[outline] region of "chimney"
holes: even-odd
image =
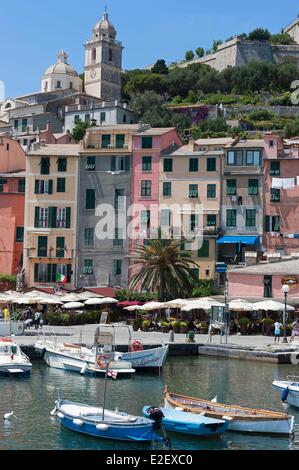
[[[52,122],[48,121],[47,120],[46,126],[46,130],[52,133],[53,133]]]

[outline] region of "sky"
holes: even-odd
[[[152,64],[158,59],[162,58],[169,62],[180,60],[184,57],[186,51],[200,46],[206,49],[210,48],[214,39],[226,39],[231,36],[245,32],[249,32],[257,27],[266,27],[273,33],[279,32],[297,17],[299,9],[293,0],[285,0],[281,2],[270,0],[249,0],[245,3],[238,0],[216,0],[212,2],[197,0],[54,0],[47,2],[36,0],[12,0],[2,3],[0,11],[0,80],[5,82],[6,97],[14,97],[40,90],[41,76],[50,65],[56,62],[57,52],[64,48],[69,55],[69,62],[79,73],[83,73],[84,61],[84,52],[83,43],[91,37],[93,27],[102,15],[105,5],[107,5],[109,17],[118,31],[117,39],[125,45],[123,65],[125,69],[140,68]]]

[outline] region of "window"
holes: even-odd
[[[172,195],[172,183],[170,182],[164,182],[163,185],[163,195],[164,197],[168,197]]]
[[[53,194],[53,181],[51,180],[46,180],[48,181],[42,180],[35,180],[35,194]]]
[[[147,137],[142,137],[142,149],[152,149],[153,147],[153,138],[149,136],[145,136]]]
[[[114,208],[117,210],[121,210],[125,209],[125,190],[123,189],[115,189]]]
[[[85,122],[86,124],[90,124],[90,116],[91,118],[90,114],[86,114],[85,117]]]
[[[209,240],[203,240],[203,242],[202,246],[198,251],[198,257],[205,258],[209,257]]]
[[[106,112],[101,112],[100,117],[100,122],[102,123],[106,121]]]
[[[207,171],[216,171],[216,158],[212,157],[214,158],[207,158]]]
[[[70,82],[69,87],[71,89],[73,89],[73,82]]]
[[[198,170],[198,158],[190,158],[189,161],[189,171],[192,172],[197,172]]]
[[[208,184],[207,187],[207,198],[210,199],[215,199],[216,197],[216,184]]]
[[[198,226],[198,215],[196,214],[191,214],[190,217],[190,231],[192,232],[196,230],[197,230]]]
[[[280,202],[280,189],[276,188],[270,188],[270,202]]]
[[[236,195],[236,180],[234,179],[228,179],[226,182],[226,194],[229,196]]]
[[[116,148],[123,148],[125,144],[125,135],[123,134],[117,134],[116,137]]]
[[[248,150],[246,153],[246,165],[249,166],[257,166],[261,165],[261,151],[259,150]]]
[[[65,178],[58,178],[57,181],[57,192],[60,193],[65,193],[66,191],[66,182]]]
[[[145,172],[151,172],[152,170],[152,157],[150,156],[144,156],[142,159],[142,171]]]
[[[95,199],[95,190],[93,189],[87,189],[86,192],[86,209],[95,209],[96,202]]]
[[[232,151],[228,151],[227,156],[227,165],[230,166],[242,166],[243,164],[243,151],[241,150],[234,150]]]
[[[60,89],[61,87],[61,81],[57,81],[56,86],[56,88]]]
[[[65,254],[65,237],[57,237],[56,240],[56,257],[59,258],[64,258]]]
[[[255,227],[256,225],[256,210],[254,209],[247,209],[246,212],[246,219],[245,223],[246,227]]]
[[[25,183],[26,185],[25,179],[19,179],[18,182],[18,192],[21,193],[25,193]]]
[[[209,227],[213,227],[211,226],[215,227],[216,225],[216,215],[214,214],[208,214],[207,217],[207,226]]]
[[[84,233],[84,246],[89,247],[94,246],[94,228],[85,228]]]
[[[109,134],[103,134],[102,137],[102,148],[108,148],[111,144],[111,135]]]
[[[66,275],[68,284],[71,282],[72,269],[72,265],[68,265],[50,264],[40,263],[42,264],[35,264],[34,269],[34,282],[41,282],[56,283],[58,274]]]
[[[19,122],[17,118],[15,121],[14,119],[14,129],[16,129],[17,130],[19,126]]]
[[[125,113],[123,116],[123,123],[126,123],[127,121],[127,116]]]
[[[141,181],[141,196],[144,197],[150,197],[151,195],[151,188],[152,182],[149,180],[145,180],[147,181]]]
[[[88,158],[87,156],[86,171],[95,171],[96,167],[96,157],[92,156],[89,156]]]
[[[170,158],[165,158],[164,161],[164,172],[172,172],[173,170],[173,160]]]
[[[161,211],[160,220],[160,224],[162,227],[166,227],[169,228],[170,224],[170,219],[171,213],[169,209],[162,209]]]
[[[129,172],[130,170],[131,165],[130,156],[122,157],[111,156],[111,172],[117,172],[124,171]]]
[[[248,195],[255,196],[253,195],[258,195],[259,191],[258,187],[259,183],[257,179],[249,179],[248,182]]]
[[[266,215],[265,217],[265,221],[264,228],[265,232],[280,232],[280,216],[270,216]]]
[[[278,161],[271,161],[270,164],[270,175],[273,176],[280,176],[280,162]]]
[[[17,227],[16,230],[16,242],[23,242],[24,240],[24,227]]]
[[[226,225],[229,227],[236,227],[236,210],[234,209],[227,209],[226,214]]]
[[[272,298],[272,276],[270,275],[264,275],[264,297],[267,298]]]
[[[113,246],[118,246],[122,247],[123,245],[123,230],[119,228],[116,228],[115,231],[113,243]]]
[[[109,61],[112,62],[113,60],[113,51],[110,47],[109,52]]]
[[[40,163],[41,171],[41,175],[49,175],[50,173],[50,161],[49,157],[42,157]]]
[[[45,82],[44,85],[44,92],[47,92],[48,90],[48,82]]]
[[[94,272],[94,267],[93,260],[91,259],[85,259],[84,262],[83,274],[90,275],[92,275]]]
[[[35,220],[34,227],[37,228],[47,228],[48,226],[49,219],[48,216],[49,212],[48,208],[45,208],[35,207]]]
[[[66,228],[66,219],[67,217],[66,208],[56,208],[52,208],[51,213],[51,218],[55,225],[54,218],[55,220],[55,212],[56,214],[56,228]]]
[[[67,159],[65,158],[59,158],[57,162],[57,168],[58,172],[66,172],[67,170]]]
[[[47,257],[48,245],[48,237],[40,236],[38,238],[38,257]]]
[[[95,62],[97,57],[97,53],[96,48],[93,48],[92,51],[92,61]]]
[[[122,273],[122,260],[114,260],[113,263],[113,274],[116,275],[121,275]]]
[[[198,279],[200,274],[200,269],[198,268],[192,268],[191,271],[196,278]]]
[[[142,228],[149,229],[151,224],[151,214],[150,210],[144,210],[146,211],[141,211],[140,214],[141,220],[141,224]]]
[[[189,198],[198,198],[198,185],[196,184],[193,184],[189,185]]]
[[[74,122],[76,126],[79,122],[80,120],[80,115],[75,115],[74,118]]]
[[[22,132],[26,132],[27,131],[28,121],[27,119],[22,119]]]
[[[5,178],[0,178],[0,193],[4,192],[4,185],[8,184],[7,183],[7,179]]]
[[[269,147],[272,148],[274,147],[274,142],[275,141],[271,140],[269,142]]]

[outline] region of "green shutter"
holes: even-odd
[[[205,258],[209,257],[209,240],[203,240],[203,244],[201,248],[198,251],[198,257]]]
[[[39,266],[40,265],[36,264],[34,266],[34,282],[39,282],[38,276],[39,270]]]
[[[55,207],[49,207],[49,209],[48,224],[49,228],[56,228],[57,210],[57,208]]]
[[[35,228],[39,228],[39,219],[40,209],[39,207],[35,207],[35,221],[34,226]]]
[[[226,182],[226,194],[229,195],[236,195],[236,180],[234,179],[228,179]]]
[[[71,283],[72,269],[72,265],[67,265],[67,283]]]
[[[53,181],[51,180],[49,180],[49,194],[53,194]]]
[[[35,180],[35,194],[39,194],[39,180]]]
[[[47,266],[47,282],[51,283],[52,281],[52,266],[53,265],[49,264]]]
[[[265,221],[264,228],[265,232],[270,232],[270,216],[266,215],[265,217]]]
[[[39,236],[38,239],[38,257],[47,257],[48,251],[48,237],[43,236]]]
[[[56,257],[59,258],[64,258],[65,252],[65,237],[57,237],[56,242]]]
[[[214,158],[207,158],[207,171],[216,171],[216,158],[212,157]]]
[[[130,171],[130,156],[126,156],[125,159],[125,171],[128,172]]]
[[[112,156],[111,159],[111,171],[114,172],[116,171],[116,156]]]
[[[258,180],[256,179],[249,179],[248,182],[248,195],[258,195]]]
[[[66,209],[66,227],[67,229],[71,228],[71,209],[72,208],[68,207]]]

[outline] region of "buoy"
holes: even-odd
[[[4,414],[4,420],[8,420],[7,421],[11,419],[13,416],[14,412],[12,411],[13,412]]]
[[[88,365],[89,364],[85,363],[80,372],[81,375],[84,375],[88,367]]]
[[[286,387],[282,392],[282,394],[281,399],[283,403],[285,402],[288,396],[289,392],[289,387]]]
[[[109,428],[109,426],[105,424],[98,424],[97,426],[96,424],[96,429],[100,431],[107,431]]]
[[[73,421],[73,425],[74,424],[78,426],[83,426],[84,423],[85,422],[80,419],[74,419]]]

